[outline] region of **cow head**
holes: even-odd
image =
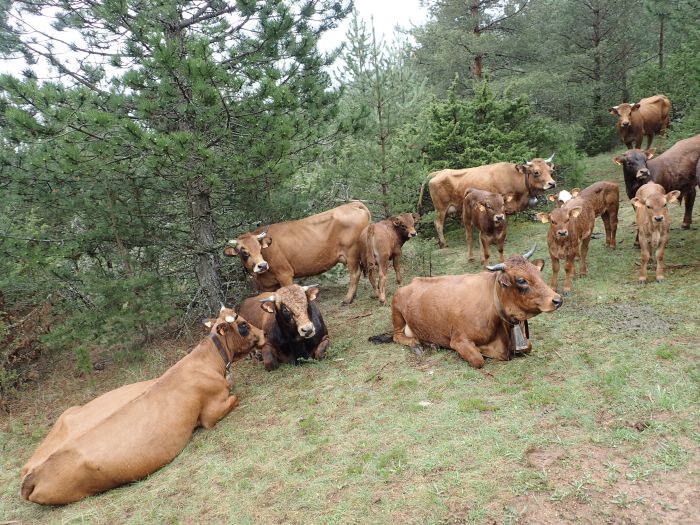
[[[479,212],[484,213],[487,215],[490,222],[497,226],[504,223],[506,217],[505,206],[506,203],[510,203],[514,198],[513,194],[508,194],[505,198],[500,194],[488,192],[479,192],[477,202],[475,203],[478,208]]]
[[[662,224],[667,220],[668,216],[667,204],[677,201],[681,193],[677,190],[672,191],[665,194],[662,186],[656,184],[653,186],[658,187],[658,191],[643,192],[646,194],[638,197],[634,197],[631,201],[635,208],[642,211],[647,214],[649,224]]]
[[[555,208],[550,214],[541,212],[536,214],[536,217],[543,223],[550,222],[550,231],[555,238],[567,238],[569,235],[569,231],[571,219],[578,217],[582,210],[581,206],[566,207]]]
[[[403,213],[397,216],[391,216],[389,218],[401,239],[408,239],[417,236],[416,225],[421,216],[416,213]]]
[[[265,345],[264,333],[257,328],[249,324],[243,317],[239,315],[232,309],[227,308],[222,305],[221,309],[217,318],[209,319],[204,322],[204,326],[209,329],[209,333],[218,335],[224,346],[231,357],[231,361],[237,360],[249,353],[254,347],[261,348]]]
[[[316,331],[310,317],[310,303],[316,299],[318,292],[318,285],[301,286],[296,284],[292,284],[279,289],[262,301],[261,307],[266,311],[274,314],[279,326],[287,331],[297,333],[303,338],[310,338],[314,336]]]
[[[225,256],[234,256],[239,255],[243,264],[247,271],[256,274],[263,273],[269,269],[269,265],[262,255],[262,249],[269,247],[272,243],[272,238],[268,237],[265,231],[259,234],[249,233],[242,235],[235,239],[228,241],[228,245],[224,250]]]
[[[650,172],[647,166],[647,161],[652,159],[655,154],[655,149],[651,148],[647,150],[632,149],[627,151],[624,155],[618,155],[613,158],[613,162],[623,167],[623,172],[626,179],[637,180],[643,184],[649,181],[651,176]]]
[[[626,103],[619,104],[621,105],[614,106],[609,109],[609,113],[615,116],[619,116],[618,124],[621,128],[626,129],[630,127],[631,125],[632,114],[639,109],[640,105],[639,103],[634,103],[632,104]]]
[[[560,307],[563,303],[562,297],[546,284],[541,275],[541,271],[544,266],[544,260],[538,259],[532,262],[527,261],[534,253],[536,246],[525,254],[510,256],[505,262],[486,267],[490,272],[497,272],[494,295],[500,306],[496,305],[500,316],[512,324],[517,322],[526,320],[543,312],[552,312]]]
[[[526,185],[531,196],[556,187],[556,183],[552,177],[552,172],[554,168],[552,161],[554,154],[547,159],[535,158],[523,164],[516,165],[516,169],[525,176]]]

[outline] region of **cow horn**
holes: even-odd
[[[506,270],[505,269],[505,264],[503,263],[497,263],[499,264],[491,265],[487,266],[487,270],[491,272],[502,271]]]
[[[303,291],[305,292],[312,288],[318,288],[319,285],[317,284],[311,284],[313,285],[308,285],[302,286]]]
[[[260,300],[261,303],[274,302],[276,301],[275,295],[273,294],[266,298]]]
[[[228,244],[232,246],[232,247],[236,247],[237,243],[237,241],[236,239],[232,239],[228,241]]]
[[[221,312],[225,309],[225,305],[222,303],[220,303],[221,307],[220,308],[220,312]]]
[[[528,259],[535,253],[537,246],[536,242],[529,251],[523,254],[523,257],[527,259]]]
[[[262,240],[267,234],[267,232],[265,231],[257,235],[257,239],[260,240]]]
[[[228,323],[234,323],[238,315],[237,314],[232,316],[230,315],[225,317],[225,321]]]
[[[526,161],[525,165],[527,166],[531,166],[532,165],[531,161]]]
[[[547,159],[545,159],[545,161],[547,164],[551,163],[554,157],[555,153],[554,153]]]

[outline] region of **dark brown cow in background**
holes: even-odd
[[[347,304],[353,301],[361,273],[359,237],[364,228],[370,223],[371,215],[366,206],[357,200],[300,220],[272,224],[242,235],[230,241],[224,251],[227,256],[239,256],[245,268],[253,275],[260,291],[273,291],[281,287],[293,284],[293,278],[318,275],[330,269],[338,263],[346,264],[350,275],[350,284],[343,303]]]
[[[656,282],[664,282],[664,264],[665,248],[669,236],[670,222],[667,204],[676,201],[680,193],[677,189],[666,193],[663,186],[652,182],[648,182],[639,188],[631,203],[635,208],[641,256],[641,263],[639,277],[640,284],[646,283],[647,275],[647,266],[650,259],[652,250],[655,250],[656,264]]]
[[[417,213],[403,213],[369,225],[364,229],[360,236],[361,268],[367,275],[374,292],[382,304],[386,304],[386,284],[389,261],[393,261],[397,284],[401,284],[402,280],[401,266],[400,264],[403,244],[417,234],[415,226],[420,217]]]
[[[473,227],[479,231],[479,239],[481,247],[483,267],[487,267],[490,256],[489,245],[497,245],[500,263],[504,261],[504,244],[506,236],[506,222],[505,205],[513,199],[512,195],[507,195],[505,199],[502,195],[472,188],[465,192],[462,214],[462,222],[465,228],[468,253],[468,260],[473,261]]]
[[[630,149],[642,147],[643,135],[647,137],[647,148],[651,147],[654,134],[663,134],[670,124],[671,102],[665,95],[656,95],[651,97],[645,98],[636,103],[623,103],[608,109],[611,114],[619,117],[616,126],[623,143]]]
[[[512,194],[513,198],[506,207],[506,214],[512,214],[524,210],[530,205],[536,204],[536,196],[557,186],[552,177],[552,155],[549,159],[536,158],[523,164],[514,164],[505,162],[464,169],[446,169],[429,174],[428,186],[435,209],[436,216],[434,221],[438,236],[440,248],[448,246],[443,233],[444,222],[448,213],[453,212],[461,216],[465,191],[469,188],[476,188],[505,196]],[[418,205],[418,212],[421,213],[424,184],[421,189],[421,194]]]

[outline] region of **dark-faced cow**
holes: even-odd
[[[642,147],[643,136],[647,136],[647,148],[651,147],[654,135],[664,133],[670,124],[671,102],[665,95],[656,95],[651,97],[645,98],[636,103],[623,103],[608,109],[612,115],[619,117],[616,126],[621,139],[628,149]]]
[[[369,225],[363,231],[360,237],[361,257],[361,268],[367,275],[375,294],[382,304],[386,304],[386,282],[389,262],[393,261],[397,284],[402,283],[401,262],[402,246],[409,239],[417,235],[416,224],[420,217],[417,213],[403,213]]]
[[[619,202],[619,184],[608,181],[599,181],[583,189],[575,188],[570,191],[564,190],[560,191],[556,196],[552,194],[548,196],[548,199],[556,203],[557,207],[562,207],[565,203],[573,198],[579,197],[587,202],[592,208],[596,217],[601,217],[603,222],[606,235],[606,246],[612,248],[616,248],[616,232],[618,224]]]
[[[500,263],[504,261],[504,244],[507,230],[505,207],[513,198],[511,193],[504,198],[501,194],[470,188],[465,193],[462,211],[462,222],[465,228],[469,260],[473,261],[473,227],[479,231],[479,239],[481,247],[483,267],[487,267],[490,256],[489,245],[497,245]]]
[[[512,199],[506,206],[506,213],[511,214],[524,210],[530,205],[536,204],[536,196],[555,187],[556,183],[552,177],[552,157],[547,159],[537,158],[523,164],[514,164],[505,162],[465,169],[447,169],[430,173],[428,185],[436,216],[434,223],[437,231],[440,247],[447,247],[443,232],[444,222],[447,214],[453,212],[461,216],[465,191],[469,188],[474,188],[497,193],[503,196],[512,195]],[[421,213],[423,186],[417,210]]]
[[[350,275],[350,284],[343,303],[349,304],[354,298],[361,273],[359,237],[364,228],[370,223],[370,212],[362,202],[355,201],[324,212],[299,220],[273,224],[242,235],[230,241],[224,252],[227,256],[240,256],[243,265],[253,276],[260,291],[273,291],[280,287],[293,284],[293,278],[318,275],[330,269],[338,263],[346,264]]]
[[[82,407],[73,407],[65,412],[22,471],[20,493],[23,498],[36,503],[55,505],[66,504],[120,485],[144,478],[176,457],[185,445],[196,427],[211,428],[237,406],[238,398],[230,393],[225,374],[231,362],[245,355],[265,342],[263,333],[229,309],[222,309],[210,334],[194,349],[157,379],[126,386],[103,395]]]
[[[246,299],[241,303],[239,311],[249,317],[252,324],[262,329],[265,334],[266,342],[261,351],[264,366],[267,371],[277,369],[281,363],[297,364],[300,359],[314,358],[318,360],[323,359],[330,342],[326,327],[315,300],[319,289],[315,286],[302,286],[294,284],[281,288],[272,293],[265,293]]]
[[[392,303],[392,316],[393,332],[391,336],[376,336],[370,339],[375,342],[394,342],[414,348],[422,343],[431,343],[454,350],[473,367],[479,368],[484,365],[484,355],[499,360],[509,360],[514,354],[513,327],[543,312],[552,312],[562,305],[562,298],[544,283],[540,272],[544,264],[541,259],[532,264],[526,259],[534,253],[534,248],[524,256],[511,256],[505,262],[489,267],[489,272],[447,276],[414,278],[409,285],[399,288],[394,295]],[[531,350],[530,342],[524,353]]]
[[[681,228],[688,229],[692,222],[692,214],[696,193],[696,187],[700,182],[700,134],[690,138],[679,141],[668,150],[656,157],[653,150],[644,151],[637,149],[629,150],[623,155],[614,157],[613,162],[622,165],[627,195],[630,199],[634,198],[639,187],[649,181],[662,185],[667,192],[676,190],[680,192],[679,201],[685,200],[685,212]]]
[[[647,267],[653,250],[655,251],[656,263],[656,282],[664,282],[664,264],[665,248],[669,237],[670,223],[667,204],[676,201],[680,193],[677,189],[666,193],[663,186],[652,182],[648,182],[640,187],[632,201],[636,214],[636,221],[638,229],[641,258],[639,278],[639,283],[646,283],[647,277]]]
[[[552,270],[551,287],[556,290],[560,261],[565,259],[565,269],[566,275],[563,290],[565,294],[571,291],[572,283],[575,273],[574,262],[576,258],[580,259],[580,275],[584,277],[587,273],[586,259],[591,235],[594,227],[595,216],[591,205],[579,197],[568,201],[560,208],[555,208],[550,214],[541,212],[535,216],[543,223],[550,223],[547,239],[549,252],[552,264]]]

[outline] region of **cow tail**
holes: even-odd
[[[375,344],[379,344],[392,343],[393,341],[393,337],[391,333],[384,333],[386,334],[381,334],[369,337],[367,341],[371,342]]]
[[[428,182],[427,178],[422,184],[420,190],[419,199],[417,204],[416,211],[419,215],[423,216],[423,198],[425,187]]]
[[[23,499],[28,500],[35,488],[36,484],[35,480],[34,471],[32,470],[22,479],[20,487],[20,494]]]
[[[374,246],[375,228],[375,224],[371,223],[368,227],[367,237],[367,241],[365,249],[365,258],[366,262],[365,275],[367,275],[366,271],[367,272],[371,267],[376,265],[375,253]]]

